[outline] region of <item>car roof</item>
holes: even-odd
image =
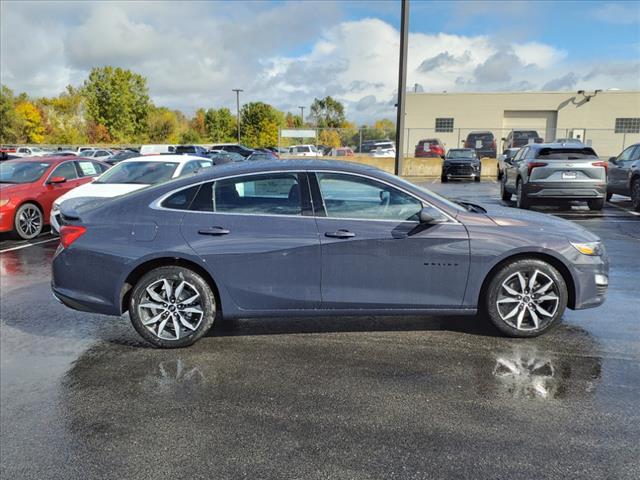
[[[592,147],[582,144],[579,145],[574,143],[565,143],[552,142],[548,143],[536,143],[524,145],[522,148],[528,146],[534,149],[539,150],[544,148],[563,149],[589,148],[591,149]]]
[[[121,164],[139,162],[147,162],[151,161],[166,162],[171,162],[180,164],[185,163],[192,160],[207,160],[207,158],[199,156],[190,155],[172,154],[167,155],[143,155],[136,157],[127,159],[119,163]]]
[[[8,161],[14,162],[29,163],[48,163],[52,165],[65,161],[70,160],[75,160],[81,157],[57,156],[46,156],[42,157],[19,157]]]

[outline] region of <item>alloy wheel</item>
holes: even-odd
[[[543,329],[546,325],[552,321],[558,310],[560,299],[558,286],[551,277],[538,269],[515,272],[502,282],[496,302],[496,306],[501,319],[510,326],[520,331],[531,331]]]
[[[183,280],[162,278],[152,283],[145,289],[142,300],[138,307],[138,311],[142,324],[155,336],[160,339],[169,341],[182,339],[189,336],[198,329],[204,317],[204,311],[201,301],[201,295],[197,288],[192,284]]]
[[[20,210],[17,223],[16,225],[18,234],[23,238],[30,239],[38,235],[42,229],[42,215],[39,209],[33,205],[25,205]]]
[[[635,210],[640,211],[640,179],[635,179],[632,185],[632,189],[631,194],[632,204]]]

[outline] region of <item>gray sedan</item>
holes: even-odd
[[[482,311],[503,334],[516,337],[535,337],[556,325],[566,308],[580,309],[598,306],[605,300],[608,278],[608,259],[598,238],[574,223],[542,214],[452,201],[382,171],[357,164],[331,161],[292,160],[232,163],[100,203],[65,202],[62,206],[61,244],[53,261],[52,289],[55,296],[67,306],[80,310],[118,316],[128,311],[135,330],[152,345],[166,348],[188,346],[204,335],[221,314],[228,318],[316,315],[473,315]]]

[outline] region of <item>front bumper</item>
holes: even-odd
[[[575,296],[574,309],[577,310],[596,307],[604,303],[608,291],[609,275],[609,263],[608,259],[605,255],[604,257],[593,257],[592,263],[587,263],[573,264],[574,269],[573,274],[575,286]]]
[[[473,179],[481,176],[481,170],[479,166],[475,166],[472,164],[458,164],[448,165],[444,164],[442,170],[442,176],[451,179]]]
[[[574,183],[560,182],[530,182],[525,185],[525,191],[528,197],[544,199],[556,199],[560,198],[565,199],[600,199],[606,197],[606,183],[598,182],[578,182]]]

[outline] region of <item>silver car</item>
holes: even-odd
[[[590,147],[571,144],[550,143],[548,144],[530,144],[524,147],[511,159],[505,159],[504,169],[501,184],[501,196],[504,201],[510,200],[514,193],[517,197],[517,207],[525,209],[535,203],[556,204],[562,201],[586,201],[591,210],[601,210],[605,203],[607,183],[607,163],[599,159],[595,151]]]

